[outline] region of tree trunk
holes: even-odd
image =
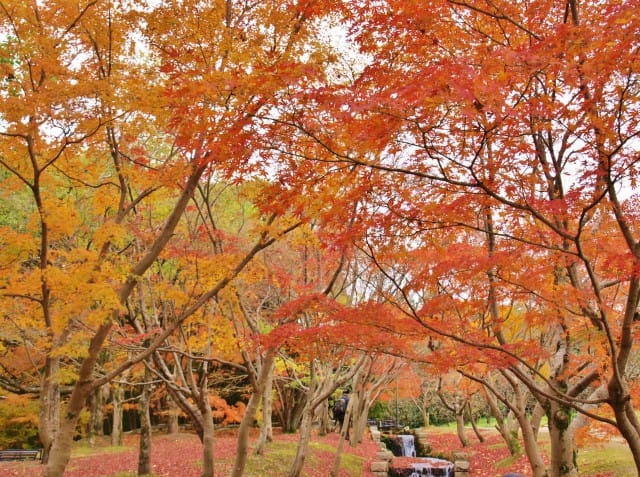
[[[176,434],[179,430],[179,420],[178,418],[179,408],[171,396],[167,395],[166,401],[168,408],[166,412],[166,416],[167,434]]]
[[[510,456],[515,456],[520,455],[522,451],[518,437],[519,431],[518,423],[521,419],[514,420],[512,416],[516,414],[511,410],[504,416],[499,407],[496,397],[491,389],[485,386],[484,391],[485,399],[491,410],[491,413],[496,420],[496,428],[506,444],[510,452]]]
[[[300,389],[293,387],[288,387],[277,380],[273,383],[278,393],[279,405],[276,410],[281,423],[283,432],[290,433],[296,432],[300,424],[306,403],[307,398],[304,392]]]
[[[343,425],[340,430],[340,436],[334,459],[333,469],[330,473],[330,477],[337,477],[339,473],[343,451],[345,441],[349,432],[349,425],[354,407],[352,404],[353,403],[352,398],[350,400],[346,410],[345,415],[343,422]]]
[[[321,436],[325,436],[331,432],[331,431],[328,400],[319,406],[318,411],[318,417],[319,425],[318,434]]]
[[[236,456],[231,477],[243,477],[249,446],[249,435],[250,429],[254,421],[259,402],[263,397],[266,389],[266,385],[272,373],[275,356],[274,352],[268,352],[263,361],[258,378],[256,381],[256,388],[251,395],[241,422],[239,427],[238,434]]]
[[[295,457],[287,476],[288,477],[300,477],[302,472],[308,449],[311,433],[313,414],[313,409],[309,406],[304,412],[300,426],[299,433],[300,435]]]
[[[237,448],[233,469],[230,477],[242,477],[245,469],[249,446],[249,431],[254,420],[260,398],[260,396],[255,393],[252,393],[238,430]]]
[[[464,419],[464,406],[461,406],[456,409],[455,418],[456,416],[456,425],[457,435],[459,439],[462,446],[466,447],[470,444],[466,435]]]
[[[140,417],[141,421],[140,440],[138,458],[138,475],[143,476],[151,474],[152,470],[151,461],[151,448],[152,444],[151,439],[152,435],[151,430],[150,411],[151,385],[146,384],[143,388],[140,398]],[[148,371],[145,376],[149,376]]]
[[[485,440],[483,435],[480,433],[475,421],[475,419],[472,412],[471,405],[468,401],[467,406],[468,413],[469,417],[469,420],[472,426],[472,428],[476,436],[481,444]]]
[[[353,406],[350,411],[350,420],[351,424],[350,441],[352,446],[362,442],[367,428],[367,421],[370,404],[364,395],[366,393],[359,391],[355,393],[352,393],[353,405],[350,400],[349,404]]]
[[[272,442],[273,438],[273,424],[272,417],[273,395],[273,377],[274,367],[272,363],[269,370],[262,396],[262,425],[260,435],[254,450],[254,454],[258,455],[262,455],[265,447],[268,442]]]
[[[630,399],[626,399],[629,395],[629,390],[622,389],[622,385],[613,378],[608,386],[608,391],[610,398],[609,403],[613,410],[618,429],[626,441],[634,459],[638,475],[640,475],[640,425],[637,418],[635,410]]]
[[[423,423],[423,427],[425,427],[425,428],[430,426],[430,415],[428,411],[426,406],[420,406],[419,409],[422,417]]]
[[[50,451],[59,429],[60,425],[60,394],[58,381],[59,362],[59,358],[55,358],[47,357],[45,362],[44,373],[41,385],[42,389],[40,397],[39,424],[39,437],[43,447],[43,462],[47,464],[49,457]]]
[[[101,386],[92,393],[93,398],[91,401],[91,412],[90,435],[90,440],[93,441],[95,436],[104,436],[104,406],[106,399],[105,395],[108,390],[107,386]]]
[[[121,386],[115,383],[112,387],[112,414],[111,445],[114,446],[122,446],[122,423],[123,411],[122,407],[123,393]]]
[[[204,477],[214,477],[214,436],[215,430],[213,420],[212,412],[208,397],[205,390],[205,392],[202,398],[200,408],[203,418],[202,427],[203,433],[202,437],[203,451],[203,468],[201,476]]]
[[[524,445],[524,450],[530,465],[532,472],[532,477],[548,477],[548,473],[543,460],[537,441],[537,431],[531,423],[524,410],[520,410],[514,413],[519,424]],[[517,428],[515,428],[515,434],[511,437],[517,441],[516,445],[519,447],[519,442],[517,438]]]
[[[536,403],[531,416],[530,420],[536,439],[537,439],[540,427],[542,423],[542,419],[546,413],[543,407],[540,403]]]
[[[547,414],[550,439],[551,454],[550,459],[551,475],[554,477],[579,477],[576,461],[576,449],[571,424],[571,409],[565,406],[560,405],[554,401],[549,401]]]
[[[67,411],[62,419],[60,428],[53,443],[45,472],[45,477],[63,477],[64,471],[68,462],[70,457],[74,434],[79,416],[79,410],[77,414],[71,413]]]

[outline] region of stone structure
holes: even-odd
[[[470,468],[470,465],[468,460],[455,460],[454,463],[454,473],[455,477],[467,477],[471,474],[469,472]]]
[[[376,460],[371,463],[371,473],[376,477],[388,477],[390,461],[394,458],[393,454],[381,440],[381,433],[376,426],[370,426],[370,431],[372,439],[379,444],[380,449],[376,454]],[[454,468],[454,473],[455,477],[468,477],[470,468],[469,462],[465,454],[455,455]],[[423,442],[427,443],[427,431],[423,429],[416,431],[416,437]]]

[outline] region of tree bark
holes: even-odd
[[[47,463],[49,458],[51,448],[56,437],[60,424],[60,392],[58,382],[59,358],[55,357],[47,357],[45,362],[40,399],[39,422],[39,437],[43,447],[43,463]]]
[[[469,444],[469,441],[466,435],[464,419],[464,408],[461,409],[457,408],[455,413],[456,423],[456,432],[462,446],[466,448]]]
[[[571,424],[572,409],[550,400],[547,405],[548,410],[547,414],[550,439],[551,454],[550,459],[551,475],[555,477],[578,477],[578,469],[576,463],[576,449]]]
[[[91,401],[91,411],[90,436],[90,441],[96,436],[104,436],[104,406],[106,398],[105,394],[109,391],[106,386],[101,386],[92,393],[93,398]]]
[[[312,425],[313,414],[313,410],[309,405],[303,414],[302,420],[299,431],[299,439],[294,460],[287,474],[287,477],[300,477],[304,464],[309,445]]]
[[[202,434],[203,454],[203,468],[201,476],[204,477],[214,477],[214,439],[215,431],[211,407],[209,401],[206,389],[203,389],[204,395],[199,406],[203,417],[202,421],[203,436]]]
[[[480,432],[477,425],[472,411],[471,404],[469,401],[467,404],[467,408],[470,424],[471,422],[472,428],[476,436],[481,444],[485,440],[483,435]]]
[[[170,394],[167,398],[167,406],[168,406],[166,418],[167,432],[169,434],[176,434],[179,430],[179,421],[178,416],[179,408],[171,397]]]
[[[151,390],[151,385],[145,384],[140,397],[140,415],[141,423],[138,460],[138,476],[143,476],[151,474],[152,470],[151,461],[152,434],[151,429],[150,410]],[[149,373],[147,371],[144,375],[148,377]]]
[[[273,438],[273,422],[272,417],[273,395],[273,379],[274,367],[272,363],[268,372],[262,397],[262,425],[260,434],[253,453],[257,455],[262,455],[265,447],[268,442],[272,442]]]
[[[122,407],[123,393],[121,386],[117,384],[112,386],[112,418],[111,441],[111,446],[122,446],[122,425],[123,411]]]
[[[256,384],[256,388],[250,398],[239,428],[238,435],[236,455],[234,466],[231,477],[243,477],[248,452],[249,442],[249,433],[250,429],[253,424],[259,403],[263,396],[265,391],[267,381],[272,374],[273,365],[275,357],[275,352],[271,349],[264,358]]]

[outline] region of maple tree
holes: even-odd
[[[305,373],[296,390],[302,439],[289,475],[300,474],[311,419],[332,392],[362,370],[337,365],[363,363],[379,352],[425,361],[441,373],[455,367],[505,404],[510,401],[495,379],[523,398],[509,408],[517,417],[534,475],[578,475],[573,460],[578,429],[587,418],[616,427],[629,445],[640,471],[640,427],[635,416],[631,362],[635,354],[640,289],[637,203],[638,44],[637,0],[579,5],[575,0],[516,2],[479,0],[287,1],[212,1],[170,0],[154,6],[139,2],[4,1],[0,4],[0,164],[2,171],[0,315],[4,347],[23,354],[34,346],[30,365],[42,375],[3,362],[3,385],[40,391],[40,437],[49,460],[47,476],[61,475],[69,458],[71,438],[88,398],[116,376],[144,360],[160,368],[170,360],[155,353],[162,344],[197,352],[198,360],[184,360],[185,371],[203,365],[188,394],[200,404],[200,423],[210,425],[206,359],[212,356],[207,340],[223,346],[261,340],[241,357],[254,385],[242,431],[268,391],[272,359],[294,376]],[[209,185],[220,177],[229,184],[253,180],[255,222],[248,241],[237,245],[210,211],[217,191]],[[302,224],[313,224],[286,247],[305,254],[290,273],[270,276],[261,268],[246,269],[256,254]],[[535,423],[525,414],[525,392],[547,414],[552,442],[551,468],[546,469],[535,443]],[[255,318],[274,278],[287,280],[288,298],[271,307],[263,331]],[[205,333],[212,299],[234,335]],[[112,339],[139,340],[133,357],[113,347],[113,362],[102,361],[101,352]],[[149,312],[151,302],[174,306],[170,323]],[[360,420],[368,408],[365,388],[352,408]],[[61,385],[71,390],[60,417]],[[246,454],[246,433],[238,441],[239,459]],[[252,292],[229,287],[235,277]],[[287,349],[287,358],[277,362],[274,349]],[[338,279],[351,285],[337,291]],[[5,203],[21,209],[7,213]]]
[[[8,175],[3,176],[3,192],[29,190],[33,205],[33,229],[3,228],[3,244],[8,252],[3,261],[3,300],[10,303],[18,297],[27,309],[21,310],[21,321],[27,329],[26,316],[39,317],[33,328],[41,330],[41,348],[47,350],[41,389],[41,437],[48,457],[47,476],[60,475],[68,461],[73,430],[90,393],[148,355],[173,331],[167,328],[149,344],[147,350],[117,365],[97,379],[93,375],[99,354],[110,334],[125,321],[125,306],[137,283],[165,248],[205,171],[216,161],[232,172],[240,172],[240,163],[250,163],[252,149],[242,145],[254,138],[251,114],[266,106],[280,88],[290,88],[293,76],[270,75],[270,82],[263,82],[265,68],[273,73],[281,62],[295,72],[295,64],[288,55],[298,38],[304,13],[295,8],[279,11],[279,4],[265,3],[250,10],[233,2],[217,2],[206,13],[188,1],[147,9],[143,5],[97,2],[74,4],[65,1],[41,3],[7,2],[2,3],[2,30],[8,37],[2,44],[3,91],[1,164]],[[209,289],[193,307],[203,306],[259,251],[273,242],[266,229],[255,246]],[[60,372],[69,364],[72,389],[62,420],[58,420]],[[271,21],[274,41],[263,48],[265,63],[259,64],[253,54],[264,39],[258,19]],[[163,199],[147,217],[136,214],[163,187]],[[201,76],[203,63],[210,64],[207,82]],[[222,36],[209,42],[206,55],[205,40],[216,31]],[[81,365],[65,362],[63,356],[77,357]],[[176,40],[184,49],[176,59]],[[257,81],[245,72],[253,67]],[[196,79],[189,85],[181,78]],[[158,76],[156,66],[161,64],[162,74]],[[128,247],[138,240],[139,248]]]
[[[300,138],[294,149],[300,169],[311,163],[332,195],[332,203],[349,204],[349,194],[360,194],[359,222],[369,233],[362,246],[387,274],[401,295],[399,306],[430,333],[453,339],[452,347],[442,339],[440,355],[471,369],[470,355],[499,369],[508,366],[518,380],[526,384],[546,408],[553,440],[551,474],[578,475],[571,457],[574,447],[571,424],[573,409],[616,426],[640,463],[638,430],[626,367],[634,351],[634,320],[638,306],[636,185],[637,61],[635,2],[580,6],[574,1],[526,3],[469,1],[389,2],[348,2],[342,12],[350,28],[350,43],[363,54],[364,68],[356,79],[314,96],[321,110],[288,105],[277,126]],[[593,411],[603,402],[614,412],[615,421]],[[537,368],[540,357],[547,360],[547,368]],[[337,194],[332,183],[344,184]],[[507,325],[521,334],[506,333]]]

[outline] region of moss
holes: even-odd
[[[389,435],[385,434],[381,436],[381,440],[386,446],[393,454],[395,456],[403,456],[403,451],[402,446],[395,435]]]

